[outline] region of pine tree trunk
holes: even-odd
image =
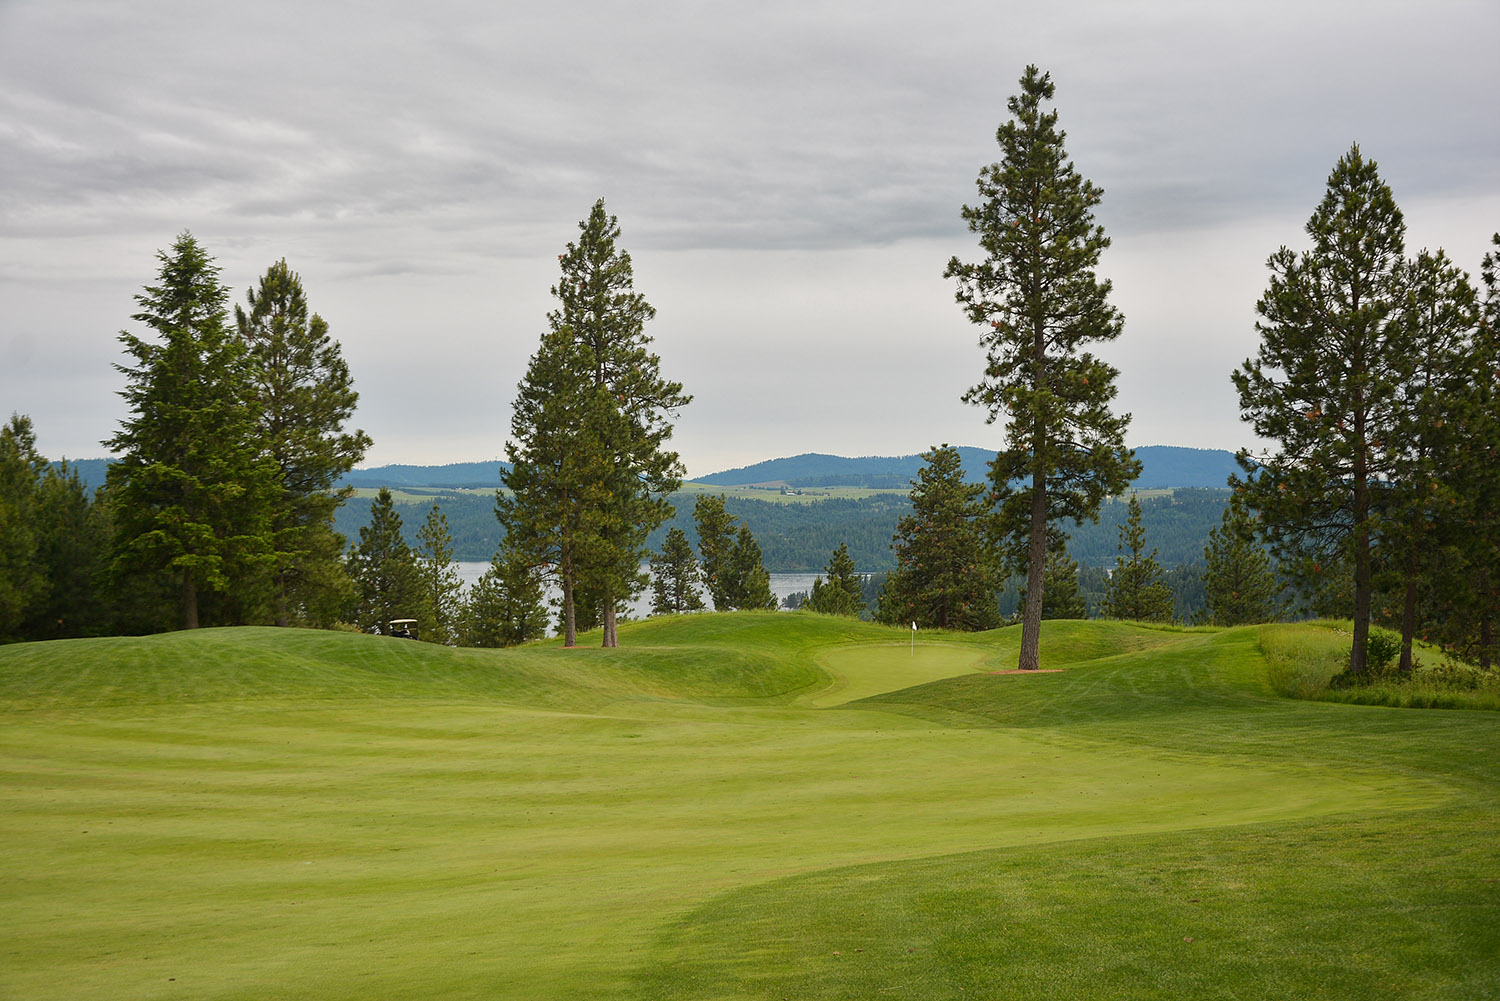
[[[572,580],[566,574],[563,579],[564,636],[566,648],[576,647],[576,621]]]
[[[1022,624],[1022,638],[1018,666],[1021,670],[1039,670],[1039,635],[1042,621],[1044,576],[1047,552],[1046,485],[1044,477],[1034,474],[1032,484],[1031,522],[1027,592]]]
[[[1482,568],[1478,573],[1476,592],[1479,597],[1478,606],[1478,660],[1480,668],[1487,671],[1492,667],[1494,635],[1493,624],[1495,604],[1495,595],[1490,585],[1490,574]]]
[[[614,598],[606,594],[603,615],[603,633],[602,648],[618,648],[618,643],[616,613]]]
[[[199,628],[198,594],[191,569],[184,571],[182,590],[183,619],[185,629],[194,629]]]
[[[1402,614],[1402,643],[1398,668],[1401,675],[1405,676],[1410,675],[1414,667],[1413,646],[1416,616],[1418,559],[1414,549],[1408,556],[1408,562]]]
[[[277,591],[275,624],[279,627],[288,627],[290,623],[286,593],[286,575],[284,570],[277,573]]]
[[[1367,653],[1372,601],[1372,571],[1367,487],[1363,480],[1363,469],[1357,469],[1355,483],[1355,549],[1353,642],[1351,651],[1350,670],[1353,675],[1365,675],[1367,671]]]
[[[1365,418],[1362,394],[1357,384],[1352,402],[1354,454],[1352,471],[1353,489],[1353,522],[1355,551],[1353,644],[1351,650],[1350,673],[1357,676],[1365,675],[1367,667],[1367,647],[1372,598],[1372,569],[1370,549],[1369,496]],[[1361,374],[1367,372],[1362,355],[1357,349],[1351,367]]]

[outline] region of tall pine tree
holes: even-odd
[[[1404,220],[1387,185],[1356,145],[1334,166],[1324,198],[1305,226],[1313,247],[1299,254],[1283,246],[1269,259],[1270,283],[1257,305],[1262,342],[1257,354],[1233,374],[1242,416],[1260,438],[1279,442],[1278,450],[1252,457],[1247,450],[1240,453],[1247,504],[1259,512],[1265,534],[1280,565],[1313,589],[1325,569],[1349,561],[1353,604],[1352,675],[1364,675],[1374,587],[1378,489],[1404,471],[1393,443],[1402,440],[1401,388],[1408,383],[1415,353],[1405,299]]]
[[[249,359],[250,384],[261,451],[276,464],[280,489],[271,515],[275,558],[272,570],[276,624],[286,626],[294,619],[319,622],[330,590],[337,592],[338,554],[344,543],[332,530],[333,512],[353,491],[335,488],[337,481],[360,461],[372,442],[362,430],[346,431],[358,400],[348,367],[322,316],[309,311],[301,279],[283,260],[274,263],[247,296],[250,310],[235,306],[236,327]]]
[[[107,473],[116,531],[114,571],[127,588],[138,574],[169,578],[177,590],[183,627],[198,627],[200,590],[224,593],[233,584],[249,581],[272,559],[272,512],[277,490],[277,469],[261,453],[245,349],[226,324],[227,289],[219,282],[219,268],[191,235],[184,232],[168,252],[159,253],[159,281],[135,297],[142,310],[132,317],[152,330],[152,341],[124,331],[118,336],[134,365],[115,365],[128,381],[122,394],[131,411],[115,435],[103,443],[119,456]]]
[[[1472,443],[1465,439],[1476,430],[1469,416],[1478,403],[1474,347],[1475,326],[1478,319],[1476,296],[1469,278],[1439,250],[1435,255],[1424,250],[1409,266],[1405,288],[1411,352],[1403,382],[1398,383],[1397,432],[1385,446],[1395,473],[1383,487],[1381,535],[1389,556],[1386,581],[1399,595],[1399,617],[1402,640],[1398,670],[1407,675],[1413,670],[1413,642],[1417,631],[1419,596],[1432,578],[1446,571],[1446,561],[1435,560],[1443,540],[1457,525],[1456,473]]]
[[[1037,670],[1050,526],[1064,519],[1094,519],[1104,498],[1121,493],[1141,468],[1122,441],[1130,416],[1111,413],[1117,371],[1085,350],[1086,345],[1118,338],[1124,319],[1108,301],[1111,285],[1094,271],[1109,241],[1093,216],[1102,191],[1078,173],[1066,153],[1056,111],[1043,108],[1055,95],[1050,75],[1028,65],[1021,81],[1021,93],[1007,102],[1012,118],[996,132],[1004,158],[981,171],[977,182],[982,201],[962,212],[987,256],[977,265],[951,259],[944,275],[958,279],[957,299],[972,322],[980,325],[988,359],[983,380],[964,395],[965,401],[985,407],[990,421],[1006,417],[1006,446],[991,465],[991,480],[999,506],[997,526],[1006,551],[1017,554],[1027,577],[1019,667]]]
[[[505,530],[506,544],[557,585],[561,593],[561,630],[566,646],[575,646],[578,628],[578,599],[589,590],[594,568],[613,569],[620,557],[610,540],[612,504],[610,451],[604,438],[608,431],[610,408],[596,389],[575,379],[577,346],[566,329],[546,333],[520,384],[513,405],[511,439],[506,443],[510,467],[500,470],[504,489],[497,492],[496,513]]]
[[[1478,318],[1469,365],[1471,380],[1458,448],[1449,455],[1454,463],[1448,527],[1440,555],[1443,572],[1432,577],[1433,593],[1429,600],[1434,614],[1434,633],[1450,650],[1489,669],[1500,654],[1500,488],[1500,233],[1496,233],[1482,262]]]
[[[665,497],[680,484],[683,469],[677,453],[667,449],[674,414],[691,400],[680,384],[664,379],[644,327],[656,311],[634,287],[631,256],[615,246],[621,230],[600,199],[579,226],[581,236],[559,256],[562,274],[552,291],[560,306],[548,314],[550,330],[517,397],[526,397],[533,372],[545,368],[546,384],[562,401],[532,401],[526,408],[533,419],[562,422],[548,429],[526,424],[520,399],[512,426],[511,472],[501,475],[513,498],[499,505],[508,530],[516,528],[527,546],[568,552],[556,566],[564,590],[565,617],[569,617],[575,591],[587,591],[602,611],[604,647],[617,646],[616,606],[645,585],[639,567],[646,557],[645,537],[672,513]],[[517,462],[533,463],[532,440],[543,435],[573,440],[581,459],[560,483],[546,484],[559,469],[534,468],[515,473]],[[557,503],[559,488],[567,490],[571,505],[589,508],[576,516]],[[555,468],[567,463],[554,453],[551,460]],[[570,519],[578,522],[577,532],[565,527]],[[567,624],[567,644],[577,641]]]

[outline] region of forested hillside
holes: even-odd
[[[770,483],[784,483],[792,487],[827,486],[854,486],[878,489],[905,489],[924,463],[920,455],[847,457],[817,453],[806,453],[791,457],[779,458],[695,478],[695,482],[718,486]],[[982,481],[986,473],[986,463],[994,457],[994,451],[975,447],[959,447],[967,479]]]
[[[861,499],[827,498],[790,503],[729,497],[725,507],[751,527],[762,547],[766,566],[774,572],[820,572],[833,549],[846,542],[860,572],[881,572],[894,567],[890,544],[898,519],[908,511],[904,480],[889,487],[894,492]],[[449,522],[457,560],[488,561],[501,542],[491,490],[498,482],[498,461],[431,466],[388,466],[350,472],[348,482],[359,487],[386,485],[396,491],[396,503],[410,544],[432,503],[439,503]],[[1227,489],[1179,488],[1163,496],[1143,499],[1143,519],[1150,545],[1159,548],[1159,560],[1168,567],[1200,560],[1209,530],[1217,525],[1228,496]],[[1108,501],[1097,525],[1070,526],[1070,555],[1084,566],[1108,567],[1116,556],[1117,526],[1125,520],[1124,501]],[[1183,459],[1173,453],[1197,453],[1203,450],[1157,448],[1136,450],[1156,455],[1155,478],[1201,479],[1220,453]],[[368,523],[371,497],[358,496],[345,503],[336,513],[335,528],[352,544],[359,540],[359,527]],[[810,464],[779,469],[818,468],[811,459],[870,464],[865,472],[849,472],[850,484],[831,483],[826,472],[819,475],[817,486],[873,485],[871,481],[885,475],[873,464],[891,459],[851,460],[828,456],[803,456]],[[683,494],[673,498],[678,514],[652,534],[649,545],[657,549],[670,526],[683,529],[696,544],[691,495]],[[84,460],[77,464],[84,483],[102,482],[106,460]],[[783,458],[749,469],[794,462]],[[962,449],[960,454],[977,453],[978,449]]]
[[[859,499],[829,498],[792,502],[727,497],[725,509],[748,525],[762,547],[765,566],[773,572],[821,572],[834,548],[845,542],[860,572],[883,572],[895,566],[890,544],[899,519],[910,510],[906,494],[894,492]],[[1183,489],[1142,498],[1142,515],[1148,546],[1159,549],[1158,559],[1165,568],[1201,560],[1210,530],[1217,526],[1229,496],[1228,489]],[[395,495],[409,543],[416,543],[415,533],[433,503],[439,503],[449,522],[457,560],[488,561],[501,543],[492,494],[484,491],[464,492],[406,489]],[[1125,501],[1105,501],[1099,523],[1068,527],[1070,555],[1084,566],[1107,567],[1115,560],[1119,525],[1126,521]],[[671,527],[681,528],[696,545],[696,530],[692,520],[693,494],[677,494],[672,498],[677,514],[650,536],[649,545],[656,550]],[[359,527],[369,521],[370,498],[351,499],[338,513],[335,527],[352,542],[358,541]]]

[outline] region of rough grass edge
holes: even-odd
[[[1348,668],[1351,639],[1350,622],[1318,620],[1304,623],[1263,625],[1258,632],[1259,647],[1266,660],[1268,681],[1275,692],[1287,698],[1412,709],[1456,709],[1500,711],[1500,674],[1452,661],[1435,648],[1419,644],[1416,653],[1417,667],[1408,678],[1389,672],[1377,674],[1367,683],[1344,687],[1330,687],[1330,682]]]

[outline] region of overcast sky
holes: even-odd
[[[980,168],[1000,156],[993,136],[1028,61],[1052,72],[1069,151],[1081,173],[1105,189],[1098,217],[1114,242],[1102,261],[1127,322],[1121,339],[1101,352],[1120,368],[1118,407],[1134,415],[1128,442],[1232,449],[1248,443],[1228,374],[1255,349],[1254,303],[1266,285],[1265,259],[1282,243],[1297,248],[1332,167],[1354,140],[1380,167],[1408,221],[1408,251],[1440,246],[1473,273],[1500,221],[1500,4],[1493,0],[1081,3],[586,2],[204,2],[0,0],[0,409],[31,414],[47,456],[96,457],[122,417],[119,330],[132,327],[133,296],[156,276],[156,253],[188,229],[218,261],[237,302],[268,265],[285,256],[342,346],[362,396],[357,421],[376,441],[366,465],[501,458],[514,389],[544,327],[558,256],[597,197],[618,217],[640,290],[659,311],[650,327],[664,372],[696,397],[679,417],[675,441],[692,475],[810,450],[847,455],[915,453],[935,443],[998,446],[1001,429],[958,398],[981,374],[984,357],[941,272],[949,256],[980,257],[959,215]]]

